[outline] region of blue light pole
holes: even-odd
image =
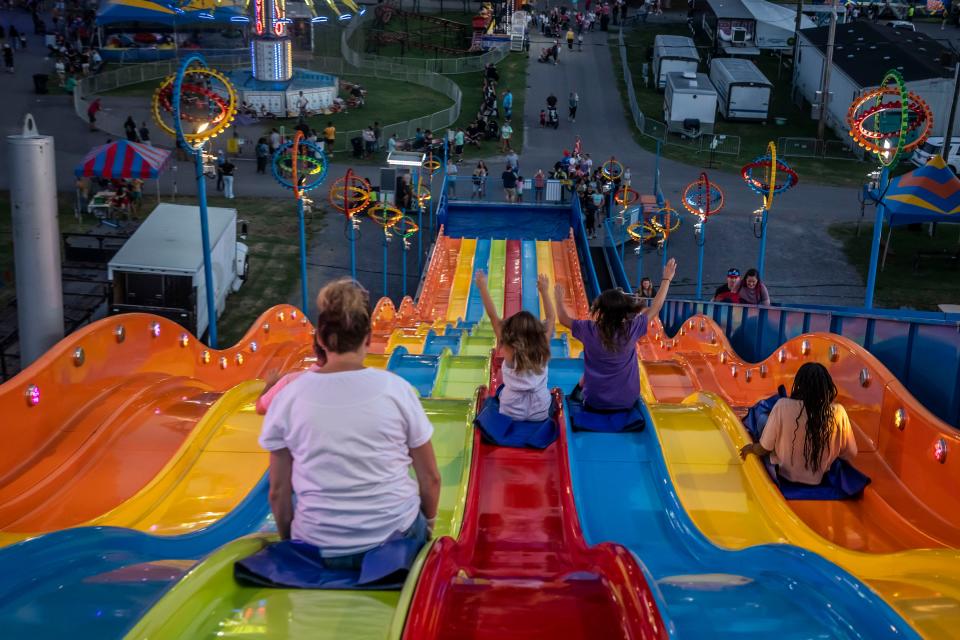
[[[875,290],[882,234],[882,228],[885,217],[885,209],[884,200],[880,198],[876,207],[876,214],[874,225],[868,274],[864,306],[868,309],[873,308]],[[889,184],[889,166],[883,166],[880,177],[879,188],[879,194],[884,194]]]
[[[309,313],[309,308],[305,214],[305,193],[320,186],[327,176],[328,165],[324,152],[319,146],[304,139],[303,133],[297,129],[294,139],[283,144],[274,153],[272,159],[272,174],[280,185],[291,190],[297,202],[299,233],[301,288],[301,307],[304,314]],[[351,241],[351,257],[353,262],[353,245]],[[285,159],[289,160],[289,169],[285,164]],[[352,221],[348,220],[352,230]]]
[[[201,240],[204,268],[204,282],[208,321],[208,345],[213,348],[218,346],[216,295],[214,285],[205,179],[203,171],[203,149],[206,142],[228,128],[236,112],[237,98],[232,86],[225,77],[208,67],[204,58],[198,54],[191,54],[184,59],[172,82],[170,103],[173,119],[173,129],[158,119],[159,126],[169,133],[173,133],[179,145],[194,157],[201,231]],[[217,103],[221,111],[210,120],[202,123],[194,133],[186,133],[183,128],[182,98],[184,78],[189,73],[203,73],[207,80],[217,80],[223,84],[227,94],[226,103]],[[160,113],[155,101],[154,113]],[[169,82],[169,78],[161,85],[161,89]],[[161,90],[153,100],[158,101]],[[198,65],[193,70],[189,68],[194,64]]]

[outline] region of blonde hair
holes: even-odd
[[[318,311],[317,328],[317,336],[328,349],[335,353],[346,353],[355,351],[365,342],[371,331],[371,322],[369,306],[369,293],[358,283],[352,279],[345,277],[329,283],[322,288],[318,294],[316,301]]]
[[[542,373],[550,357],[550,347],[545,328],[542,322],[527,311],[521,311],[506,319],[503,323],[501,333],[501,340],[503,344],[510,347],[514,351],[513,366],[517,373],[531,371],[536,374]]]

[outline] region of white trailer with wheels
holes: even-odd
[[[667,73],[690,71],[696,73],[700,62],[700,57],[692,39],[684,36],[668,35],[656,35],[654,42],[653,65],[653,75],[657,89],[665,89]]]
[[[752,61],[741,58],[714,58],[710,65],[710,80],[717,91],[720,114],[727,120],[743,120],[766,121],[768,116],[772,85]]]
[[[669,132],[695,137],[704,133],[712,133],[715,124],[717,105],[717,93],[707,76],[701,73],[686,72],[667,74],[664,102],[664,118]]]
[[[133,312],[153,313],[178,322],[196,336],[202,337],[208,329],[207,304],[199,211],[198,207],[161,203],[151,213],[108,264],[108,279],[111,283],[112,294],[110,308],[110,314]],[[239,289],[248,274],[247,246],[237,241],[237,210],[210,206],[208,211],[215,303],[218,318],[223,312],[228,294]]]

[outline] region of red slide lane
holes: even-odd
[[[582,537],[570,487],[566,440],[562,426],[560,439],[542,451],[496,447],[482,442],[477,430],[462,531],[458,541],[448,537],[438,540],[428,556],[415,593],[403,636],[405,640],[449,639],[550,640],[668,638],[666,631],[640,567],[623,546],[606,543],[589,548]],[[564,425],[562,411],[556,418]]]
[[[506,257],[504,295],[504,319],[519,312],[522,308],[521,244],[519,240],[506,240]]]

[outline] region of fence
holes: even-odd
[[[860,147],[853,147],[839,140],[830,140],[822,141],[815,138],[795,137],[780,137],[777,142],[777,154],[783,157],[836,159],[843,160],[863,160],[864,153]]]
[[[362,54],[352,49],[349,42],[358,29],[371,19],[372,15],[368,14],[363,18],[355,19],[341,32],[341,56],[355,67],[371,68],[392,67],[401,66],[444,75],[451,75],[481,71],[489,63],[498,63],[509,54],[509,45],[505,43],[479,55],[454,58],[429,58],[390,57],[367,54]]]
[[[626,90],[629,108],[635,127],[642,135],[664,144],[686,149],[695,153],[706,152],[739,156],[741,145],[740,136],[719,134],[704,134],[694,137],[673,136],[669,132],[666,124],[646,116],[639,106],[627,56],[622,26],[618,33],[618,48],[624,83]]]
[[[396,133],[399,139],[412,138],[418,128],[439,131],[452,125],[459,118],[462,99],[462,93],[459,85],[443,75],[386,62],[358,67],[341,58],[317,57],[298,66],[315,71],[341,76],[346,75],[404,81],[424,87],[442,94],[454,103],[443,110],[408,121],[390,124],[381,128],[384,141]],[[114,69],[82,79],[77,85],[74,94],[75,111],[80,118],[86,119],[87,97],[128,85],[159,80],[177,71],[180,64],[178,58]],[[123,137],[122,115],[99,112],[97,126],[102,130],[119,137]],[[248,55],[240,56],[233,55],[210,58],[211,64],[221,70],[230,70],[248,66],[250,61]],[[350,139],[361,136],[361,130],[339,132],[335,151],[342,151],[350,148]]]

